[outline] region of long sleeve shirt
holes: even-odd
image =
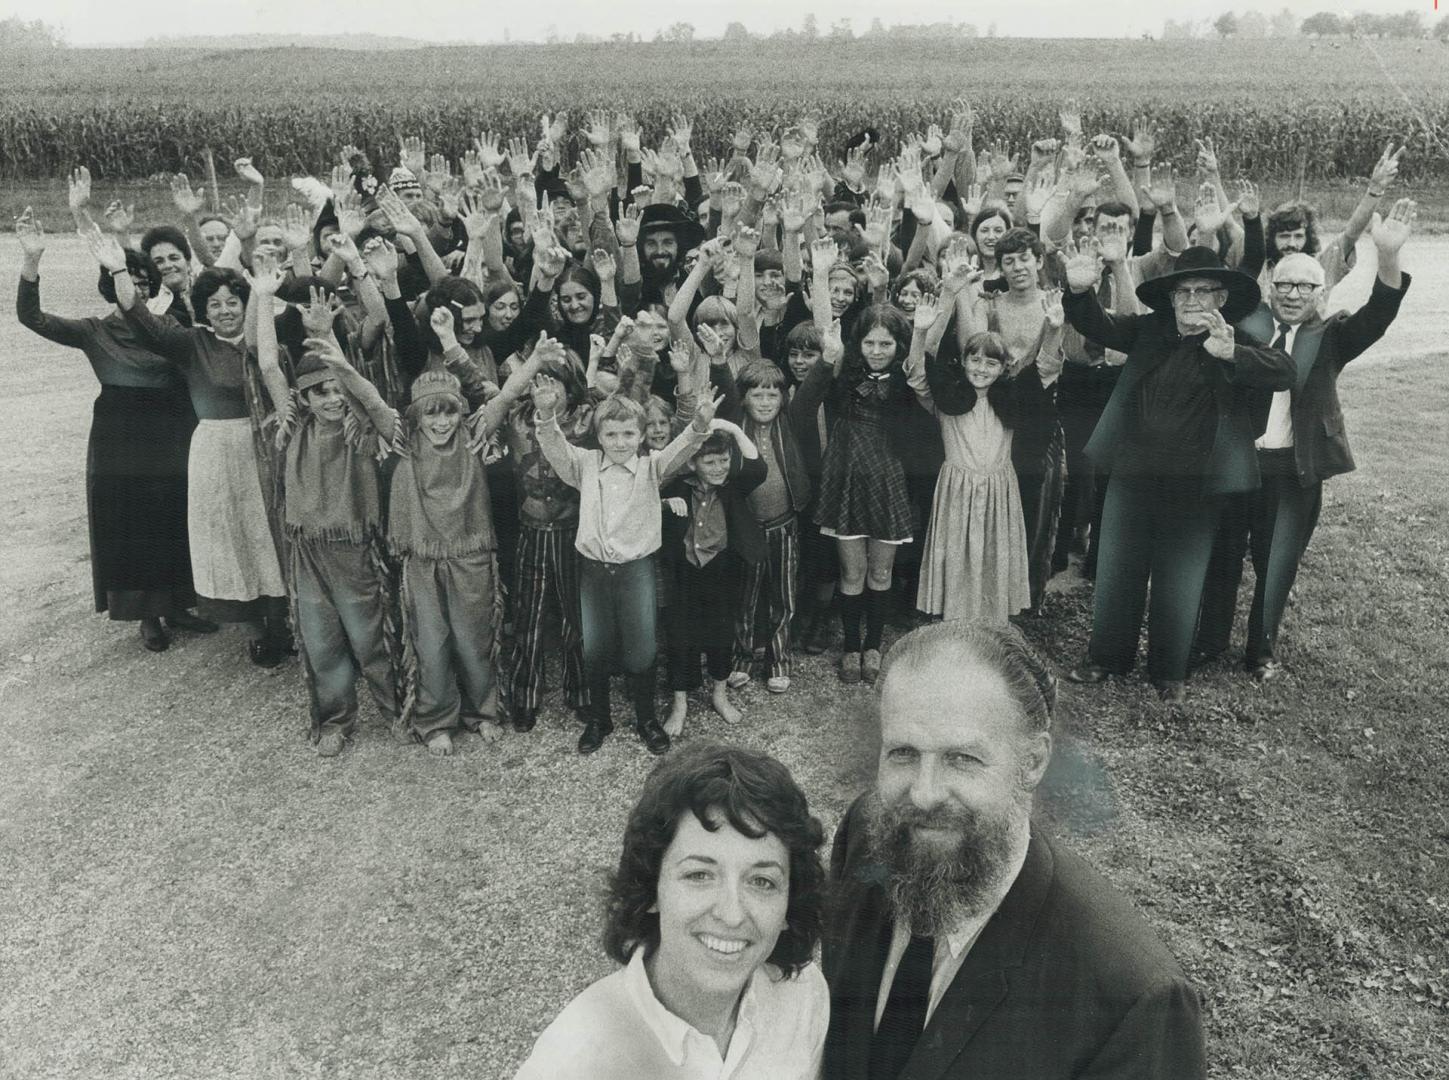
[[[601,562],[618,564],[637,560],[657,552],[662,542],[659,493],[660,484],[681,470],[709,434],[690,425],[662,450],[632,457],[621,463],[611,462],[601,450],[586,450],[569,443],[555,417],[536,425],[535,432],[541,450],[561,480],[580,491],[579,521],[575,546],[582,556]]]
[[[47,340],[83,351],[99,382],[104,385],[152,388],[180,388],[181,380],[174,366],[148,346],[122,315],[114,312],[102,318],[71,319],[48,314],[41,309],[39,281],[29,281],[22,277],[19,283],[17,302],[17,316],[21,324]]]

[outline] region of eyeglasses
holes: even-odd
[[[1285,297],[1297,294],[1305,296],[1311,295],[1321,286],[1317,283],[1307,282],[1274,281],[1272,285],[1277,295]]]
[[[1172,298],[1181,303],[1192,301],[1210,301],[1215,297],[1223,294],[1225,290],[1221,288],[1176,288],[1171,291]]]

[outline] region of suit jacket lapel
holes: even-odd
[[[999,1008],[1009,992],[1013,969],[1022,965],[1053,878],[1054,860],[1048,840],[1033,831],[1024,865],[997,911],[983,929],[929,1021],[901,1075],[901,1080],[942,1080],[987,1019]]]
[[[1310,321],[1301,324],[1294,337],[1291,355],[1295,365],[1295,391],[1302,391],[1317,358],[1327,324],[1316,314]]]

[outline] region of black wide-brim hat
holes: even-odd
[[[1220,310],[1224,320],[1230,324],[1238,322],[1257,309],[1261,300],[1261,291],[1256,281],[1240,271],[1227,268],[1215,250],[1202,246],[1191,246],[1177,257],[1172,272],[1142,282],[1136,289],[1137,299],[1155,311],[1172,312],[1171,292],[1183,279],[1196,278],[1212,280],[1228,291],[1228,299]]]
[[[668,203],[656,203],[645,207],[641,214],[639,232],[640,241],[648,232],[669,231],[675,234],[681,254],[698,246],[706,237],[706,230],[698,221],[688,216],[676,206]]]

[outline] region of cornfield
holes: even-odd
[[[197,172],[206,146],[222,161],[249,154],[267,176],[311,172],[330,166],[340,145],[353,142],[381,162],[395,161],[399,136],[420,134],[432,149],[456,158],[482,129],[536,138],[540,113],[567,107],[576,120],[593,107],[630,110],[652,140],[680,110],[694,119],[696,154],[722,154],[737,127],[778,128],[809,109],[820,111],[822,147],[836,152],[849,136],[871,125],[893,139],[945,119],[951,100],[965,95],[977,112],[976,145],[996,142],[1015,152],[1057,130],[1057,110],[1065,96],[1079,100],[1086,131],[1126,131],[1135,115],[1149,116],[1158,133],[1159,159],[1191,165],[1195,139],[1210,134],[1218,144],[1225,174],[1282,180],[1302,170],[1310,181],[1366,177],[1388,137],[1410,143],[1400,174],[1408,181],[1449,177],[1449,51],[1438,43],[1347,43],[1336,52],[1297,38],[1263,43],[978,40],[943,43],[822,42],[817,44],[500,46],[362,53],[303,48],[265,51],[63,50],[40,58],[22,56],[0,80],[0,179],[50,179],[84,161],[100,179],[129,180],[175,171]]]

